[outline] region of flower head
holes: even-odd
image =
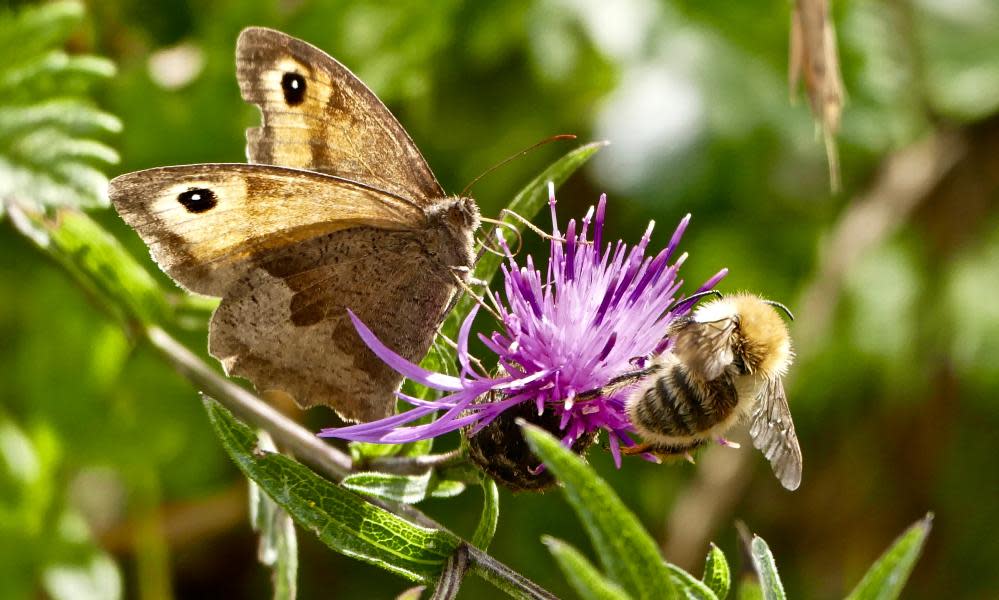
[[[510,407],[531,402],[540,414],[548,410],[558,416],[563,444],[570,445],[582,436],[600,429],[607,430],[615,462],[620,463],[620,444],[633,445],[630,436],[634,431],[625,411],[625,393],[578,395],[605,387],[611,378],[634,369],[633,360],[662,352],[668,345],[667,332],[670,323],[691,305],[674,301],[682,282],[676,275],[687,254],[669,262],[691,217],[683,218],[665,248],[654,256],[646,255],[655,223],[650,223],[639,243],[631,247],[620,241],[605,246],[602,238],[607,196],[602,195],[594,212],[592,206],[580,223],[570,220],[563,237],[556,221],[554,187],[549,185],[553,230],[550,259],[545,270],[537,269],[530,255],[521,267],[505,246],[508,261],[502,267],[504,282],[502,293],[491,294],[500,319],[499,330],[479,338],[497,358],[497,374],[491,376],[475,371],[467,343],[477,310],[472,310],[459,329],[457,354],[461,369],[459,377],[430,372],[400,357],[381,343],[355,315],[350,315],[363,341],[385,362],[415,382],[446,393],[440,400],[430,401],[399,395],[416,407],[401,414],[378,421],[322,431],[320,435],[367,442],[400,443],[429,438],[467,426],[474,434]],[[432,423],[412,426],[404,425],[435,411],[446,411]],[[698,290],[711,289],[726,273],[723,269]],[[492,402],[473,402],[488,393]],[[592,226],[592,241],[587,237]]]

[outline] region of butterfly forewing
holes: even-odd
[[[254,27],[243,30],[237,44],[237,74],[243,98],[261,108],[263,126],[247,130],[247,154],[250,162],[303,168],[359,181],[426,205],[444,196],[444,192],[408,134],[379,99],[343,65],[318,48],[274,30]]]
[[[252,256],[335,231],[363,225],[393,230],[418,229],[426,225],[424,211],[408,201],[358,183],[321,174],[264,165],[222,164],[205,164],[156,168],[116,177],[109,186],[110,198],[122,218],[140,233],[160,267],[189,290],[221,297],[237,276],[245,272],[245,264]]]

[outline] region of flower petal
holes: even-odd
[[[426,370],[400,356],[381,342],[376,336],[352,311],[348,309],[349,316],[362,340],[381,360],[398,372],[413,381],[434,389],[445,391],[459,391],[463,389],[461,380],[451,376]]]

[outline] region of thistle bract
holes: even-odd
[[[675,300],[682,282],[676,275],[687,254],[669,262],[691,217],[683,217],[665,248],[653,256],[646,254],[655,224],[651,222],[638,244],[630,247],[621,241],[604,245],[603,230],[607,200],[602,194],[595,210],[591,207],[580,223],[570,220],[563,236],[557,225],[553,186],[549,186],[553,229],[550,257],[544,270],[537,268],[529,255],[521,266],[501,241],[508,258],[502,268],[503,290],[490,295],[499,320],[497,332],[479,338],[496,358],[497,374],[490,376],[474,368],[478,361],[468,354],[469,337],[478,309],[471,311],[460,328],[457,343],[459,377],[430,372],[406,360],[381,343],[355,315],[350,315],[362,339],[382,360],[413,381],[445,393],[439,400],[427,401],[399,394],[415,408],[401,414],[369,423],[324,430],[319,435],[367,442],[402,443],[431,438],[467,426],[472,435],[511,407],[531,402],[539,414],[548,411],[557,416],[562,442],[569,447],[581,436],[602,429],[607,431],[614,460],[620,465],[620,445],[632,445],[632,428],[625,410],[626,392],[619,391],[577,399],[580,393],[600,389],[613,377],[634,369],[634,360],[664,351],[668,345],[667,331],[671,322],[691,307]],[[444,413],[431,423],[407,426],[411,422],[439,410]],[[711,289],[726,273],[723,269],[698,290]],[[494,401],[474,403],[475,399],[488,393]]]

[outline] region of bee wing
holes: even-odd
[[[785,488],[795,490],[800,485],[802,469],[802,455],[791,416],[781,378],[775,378],[766,382],[758,397],[752,416],[750,431],[754,446],[764,454],[770,463],[775,474]]]
[[[734,360],[731,338],[737,324],[734,318],[724,318],[715,321],[701,322],[690,320],[682,324],[673,334],[674,340],[673,353],[692,371],[700,374],[706,382],[716,379]]]

